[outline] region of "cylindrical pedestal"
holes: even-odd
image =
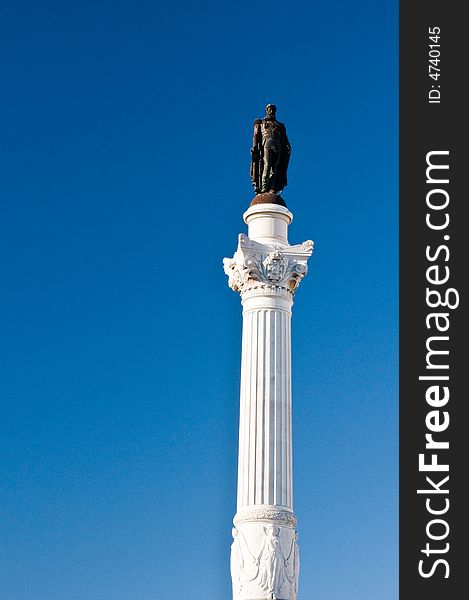
[[[306,263],[312,251],[312,242],[306,242],[299,246],[288,246],[287,229],[293,216],[285,207],[272,204],[259,204],[251,207],[243,216],[249,227],[249,238],[241,234],[238,249],[233,259],[225,259],[225,270],[229,277],[229,285],[241,294],[243,309],[243,329],[241,379],[237,511],[234,521],[231,567],[234,600],[296,600],[299,569],[299,559],[295,517],[293,513],[292,490],[292,415],[291,392],[291,312],[294,291],[307,270]]]
[[[248,225],[248,235],[249,239],[262,243],[270,243],[288,246],[288,225],[293,221],[293,215],[287,208],[280,205],[266,203],[252,206],[245,212],[243,216],[245,221]]]

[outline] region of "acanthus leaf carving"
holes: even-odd
[[[313,242],[309,240],[295,246],[264,244],[250,240],[245,234],[240,234],[238,246],[233,258],[224,258],[224,270],[228,277],[228,284],[234,290],[242,294],[257,288],[282,288],[293,294],[308,270],[307,262],[313,251]]]

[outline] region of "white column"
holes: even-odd
[[[249,227],[248,236],[240,234],[238,248],[233,259],[224,259],[225,271],[229,277],[229,286],[241,294],[243,309],[243,331],[241,375],[237,513],[234,520],[231,566],[234,600],[295,600],[297,595],[299,560],[295,517],[293,513],[292,485],[291,372],[291,312],[294,292],[307,271],[307,261],[312,252],[313,243],[309,241],[297,246],[289,246],[287,236],[287,228],[293,217],[286,207],[273,204],[259,204],[250,208],[243,216]]]

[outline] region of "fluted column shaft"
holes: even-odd
[[[254,505],[268,505],[292,509],[292,451],[291,428],[291,352],[290,329],[292,299],[288,298],[262,295],[243,299],[243,333],[241,375],[238,480],[238,511]]]

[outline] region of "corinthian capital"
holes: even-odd
[[[225,272],[228,276],[228,285],[234,290],[242,294],[258,288],[265,288],[285,290],[293,294],[308,270],[307,262],[313,251],[313,242],[308,240],[298,245],[292,246],[269,244],[263,244],[250,240],[245,234],[240,234],[238,246],[233,258],[225,258],[223,262]]]

